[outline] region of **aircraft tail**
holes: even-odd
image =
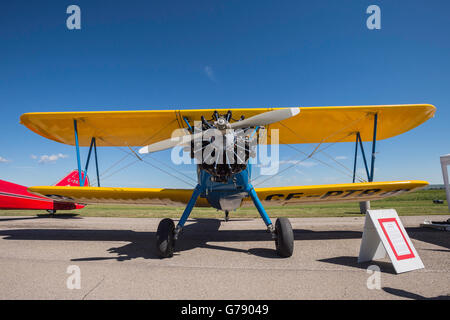
[[[55,186],[80,186],[79,179],[79,172],[78,170],[74,170],[71,172],[62,179],[57,183],[56,182]],[[82,173],[82,179],[84,179],[84,185],[82,186],[89,186],[89,179],[87,175],[83,170]]]

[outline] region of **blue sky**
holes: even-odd
[[[129,110],[232,107],[316,106],[429,103],[437,107],[436,117],[411,131],[378,143],[375,181],[413,179],[427,180],[432,183],[443,183],[439,156],[450,153],[449,125],[450,121],[450,18],[450,4],[447,0],[436,1],[202,1],[49,1],[2,1],[0,5],[0,138],[0,178],[27,185],[53,184],[68,171],[76,167],[75,148],[44,139],[19,124],[20,114],[28,112],[52,111]],[[102,147],[99,151],[100,167],[104,186],[157,187],[186,187],[190,186],[129,156],[118,166],[105,173],[108,168],[124,156],[123,150]],[[351,182],[350,176],[309,159],[307,164],[296,166],[266,182],[262,186],[302,185]],[[329,156],[319,155],[319,159],[339,168],[329,157],[339,157],[339,161],[348,168],[352,168],[353,143],[342,143],[327,149]],[[71,3],[81,7],[81,30],[68,30],[66,26],[66,9]],[[381,30],[369,30],[366,26],[366,8],[373,3],[381,8]],[[302,158],[291,149],[281,146],[281,160]],[[182,166],[174,168],[195,179],[195,166]],[[170,152],[162,152],[153,156],[160,161],[170,161]],[[315,146],[298,144],[296,148],[307,151]],[[109,177],[111,173],[132,162],[137,162]],[[91,164],[90,177],[96,175]],[[84,160],[88,150],[82,150]]]

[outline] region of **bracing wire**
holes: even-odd
[[[300,163],[310,158],[313,159],[350,177],[353,178],[353,176],[348,173],[341,170],[323,161],[313,157],[314,154],[320,153],[327,149],[333,145],[343,140],[353,133],[350,133],[345,136],[337,141],[333,142],[321,149],[318,148],[327,141],[326,140],[349,127],[357,123],[367,116],[367,115],[353,121],[349,124],[341,129],[337,130],[327,137],[322,140],[309,155],[305,152],[296,148],[289,144],[285,144],[289,147],[302,154],[307,156],[301,160],[297,161],[291,165],[286,168],[267,178],[262,181],[255,184],[255,186],[259,185],[292,168],[296,166]],[[280,124],[289,130],[302,139],[302,137],[298,133],[287,126],[280,121]],[[350,172],[352,171],[332,157],[331,158]],[[365,181],[358,174],[356,176],[360,182]],[[261,175],[252,180],[254,182],[262,177],[264,177]],[[295,155],[288,160],[291,161]]]
[[[101,174],[102,180],[107,179],[121,171],[140,161],[141,161],[159,170],[160,171],[165,173],[193,187],[192,183],[187,182],[175,175],[174,175],[167,171],[143,159],[145,156],[149,156],[149,154],[145,155],[140,159],[135,160],[123,166],[109,174],[108,176],[103,176],[108,172],[114,167],[125,160],[129,156],[136,156],[134,151],[131,147],[127,145],[130,150],[125,150],[120,147],[115,146],[115,148],[126,154],[126,155],[117,161]],[[172,170],[195,182],[196,181],[179,170],[172,167],[160,161],[155,158],[150,156],[150,158],[162,164]],[[146,138],[142,144],[144,145],[163,130],[168,125],[164,126],[154,134],[150,137]],[[105,136],[110,137],[112,136],[106,132],[95,127],[85,121],[85,123],[97,130],[106,134],[102,135],[102,139],[106,142]],[[175,120],[171,121],[174,122]]]

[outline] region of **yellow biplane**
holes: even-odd
[[[373,182],[376,141],[395,136],[410,130],[434,116],[435,109],[433,105],[422,104],[416,105],[353,106],[343,107],[207,109],[181,110],[119,111],[26,113],[21,116],[21,123],[37,134],[60,143],[76,146],[78,170],[81,176],[80,147],[89,147],[85,170],[87,171],[92,149],[95,151],[98,187],[85,187],[80,176],[80,187],[37,186],[28,188],[30,192],[54,199],[88,204],[95,203],[132,203],[162,205],[187,205],[176,226],[171,219],[163,219],[159,224],[156,236],[156,245],[160,257],[169,257],[173,255],[175,243],[194,206],[210,206],[224,211],[226,220],[230,211],[245,205],[254,204],[275,241],[277,253],[284,258],[293,254],[294,239],[291,224],[287,218],[279,218],[273,225],[263,205],[287,205],[294,204],[349,201],[360,202],[379,199],[412,191],[427,185],[426,181],[401,181]],[[342,184],[264,188],[253,188],[251,181],[251,161],[255,156],[255,144],[292,144],[317,143],[318,147],[324,144],[338,142],[355,142],[353,183]],[[196,162],[198,183],[194,189],[136,188],[122,188],[100,187],[97,157],[97,147],[126,146],[141,160],[142,155],[176,147],[184,148]],[[358,146],[361,150],[367,175],[367,182],[355,182],[356,161],[358,153]],[[367,161],[363,146],[364,141],[372,141],[371,162]],[[138,155],[131,147],[140,147]],[[277,142],[272,132],[277,132]]]

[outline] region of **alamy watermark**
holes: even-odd
[[[77,30],[81,29],[81,10],[79,6],[75,5],[69,5],[66,10],[66,13],[71,15],[69,16],[68,16],[66,21],[66,25],[69,30]]]
[[[71,290],[76,289],[81,289],[81,271],[79,266],[75,265],[69,265],[66,270],[66,274],[67,273],[71,275],[67,278],[66,283],[67,288]]]
[[[259,166],[261,175],[273,175],[277,173],[279,169],[279,129],[270,129],[270,145],[267,136],[267,131],[264,127],[258,130],[252,128],[245,130],[236,130],[230,129],[224,130],[210,129],[193,133],[195,138],[191,140],[184,129],[177,129],[172,134],[172,138],[177,138],[182,136],[187,138],[171,150],[171,160],[175,165],[188,164],[205,164],[209,165],[234,164],[258,164]]]
[[[370,274],[366,282],[367,288],[370,290],[380,290],[381,288],[381,275],[380,268],[376,265],[370,265],[367,269],[367,273]]]
[[[366,9],[366,13],[371,15],[367,18],[366,23],[366,25],[369,30],[375,30],[373,29],[380,30],[381,28],[381,10],[379,6],[375,5],[371,5]]]

